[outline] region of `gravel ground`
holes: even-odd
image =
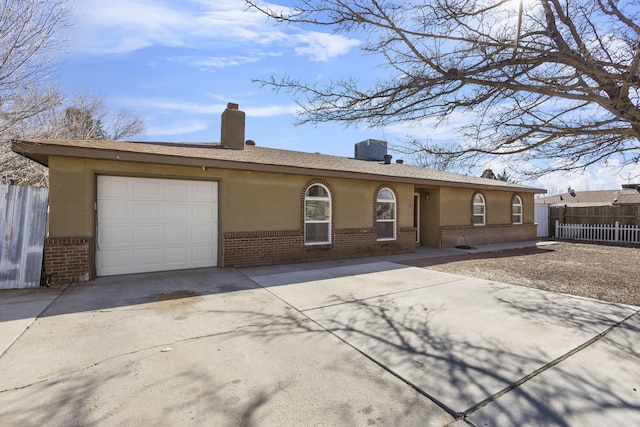
[[[425,267],[439,271],[535,288],[603,300],[640,306],[640,249],[635,248],[578,243],[559,242],[556,244],[540,247],[415,260],[405,263],[412,266]]]

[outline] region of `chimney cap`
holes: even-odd
[[[235,103],[233,103],[229,102],[227,105],[227,109],[239,110],[239,104]]]

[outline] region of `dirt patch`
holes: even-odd
[[[530,248],[442,257],[407,261],[404,264],[455,274],[530,287],[591,298],[640,306],[640,249],[635,248],[578,243],[560,242],[558,244],[535,248]]]

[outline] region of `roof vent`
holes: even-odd
[[[389,164],[391,163],[392,155],[386,154],[384,156],[384,164]]]
[[[255,141],[251,140],[248,140],[244,143],[248,146],[254,146],[256,145]]]
[[[397,159],[396,162],[398,164],[403,164],[404,160],[402,159]]]

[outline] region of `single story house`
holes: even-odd
[[[412,252],[417,246],[449,247],[535,239],[534,195],[545,190],[520,185],[392,162],[389,155],[382,162],[259,147],[245,139],[245,114],[232,104],[222,113],[221,142],[205,144],[67,140],[13,140],[11,149],[49,168],[49,233],[45,243],[44,268],[58,283],[88,280],[97,276],[204,267],[241,267]],[[361,145],[359,158],[378,152]]]

